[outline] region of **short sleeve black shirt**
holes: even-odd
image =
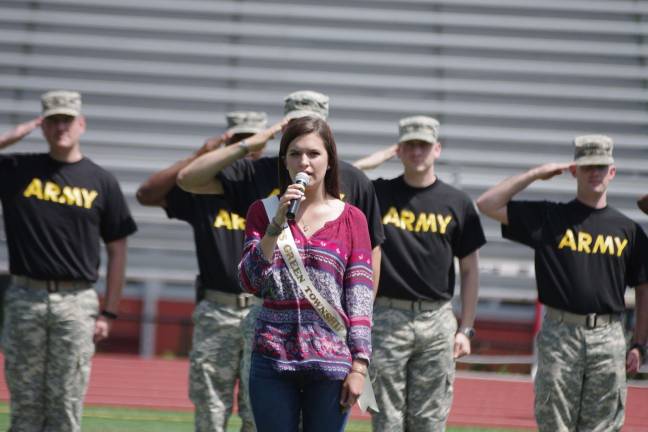
[[[84,280],[93,282],[97,280],[100,257],[100,237],[106,243],[123,238],[135,232],[136,227],[118,183],[113,175],[86,158],[74,163],[65,163],[54,160],[47,154],[11,154],[0,156],[0,194],[8,246],[11,274],[46,280]]]
[[[254,161],[243,159],[222,170],[218,177],[223,186],[226,198],[239,214],[247,214],[247,210],[252,203],[258,199],[262,199],[270,195],[279,193],[278,170],[278,163],[279,157],[264,157]],[[363,172],[347,162],[339,161],[339,167],[341,192],[343,200],[359,208],[365,215],[367,219],[372,247],[380,245],[384,240],[383,226],[380,222],[380,212],[373,185]]]
[[[648,241],[641,227],[618,211],[608,206],[602,209],[595,209],[574,200],[567,203],[516,201],[509,202],[507,209],[509,225],[502,225],[502,233],[505,238],[527,245],[535,250],[535,270],[540,302],[551,307],[579,314],[598,313],[619,313],[624,311],[624,294],[626,286],[633,286],[648,281],[647,267],[648,259]]]
[[[383,246],[379,296],[410,300],[449,300],[453,297],[455,282],[454,257],[463,258],[480,248],[486,241],[479,217],[470,198],[463,192],[438,179],[430,186],[423,188],[410,187],[401,176],[390,180],[378,179],[373,182],[379,201],[386,238]]]
[[[193,229],[200,275],[201,286],[205,289],[210,289],[237,294],[241,293],[237,273],[237,265],[241,258],[245,231],[245,218],[232,210],[227,201],[220,195],[203,195],[187,193],[176,186],[167,194],[165,209],[168,217],[185,221],[191,225]]]

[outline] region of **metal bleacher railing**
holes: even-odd
[[[419,113],[439,117],[444,151],[438,167],[441,178],[466,190],[474,198],[498,180],[538,163],[571,158],[570,139],[580,133],[606,133],[614,137],[619,174],[611,186],[610,203],[648,228],[648,218],[633,206],[637,196],[644,194],[648,168],[648,128],[647,3],[627,0],[359,0],[304,1],[116,0],[10,0],[0,3],[0,131],[38,114],[38,94],[53,88],[73,88],[83,91],[88,130],[83,139],[84,153],[117,174],[140,228],[129,244],[129,285],[125,295],[146,299],[145,313],[155,315],[153,299],[167,296],[191,301],[196,267],[191,229],[183,223],[167,220],[162,210],[142,207],[133,199],[136,188],[147,176],[194,151],[206,137],[223,131],[225,112],[236,109],[266,110],[271,120],[279,120],[284,95],[307,87],[331,95],[331,121],[343,158],[351,161],[394,142],[398,118]],[[502,320],[530,321],[535,297],[531,251],[502,240],[497,225],[484,219],[489,243],[481,252],[482,285],[479,315]],[[575,184],[565,177],[535,184],[522,197],[570,200]],[[9,151],[43,151],[43,139],[36,132]],[[392,160],[368,175],[390,177],[399,174],[400,163]],[[140,351],[150,354],[150,332]],[[0,261],[6,262],[6,248],[1,240]],[[277,142],[272,142],[268,151],[277,151]],[[508,309],[507,304],[527,305]]]

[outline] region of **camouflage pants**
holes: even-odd
[[[242,364],[240,372],[240,388],[244,389],[244,394],[246,406],[249,407],[247,413],[250,422],[253,426],[253,428],[249,430],[254,430],[254,424],[249,392],[249,382],[252,352],[252,343],[254,336],[257,318],[262,307],[258,305],[254,305],[249,308],[249,312],[242,322],[241,327],[244,339],[243,354]]]
[[[235,307],[220,305],[209,300],[203,300],[197,306],[193,315],[194,329],[192,350],[190,356],[189,396],[195,407],[195,431],[224,432],[232,411],[234,396],[234,389],[237,378],[241,378],[238,401],[240,415],[243,421],[241,432],[253,432],[255,429],[245,382],[249,373],[249,359],[245,360],[244,351],[251,351],[246,345],[251,345],[252,335],[244,333],[243,322],[250,309],[239,309]],[[242,374],[246,367],[248,374]]]
[[[625,356],[626,348],[622,324],[618,322],[594,329],[562,323],[546,317],[538,337],[538,349],[539,361],[535,384],[535,415],[540,431],[560,432],[565,431],[619,431],[624,421],[624,409],[626,394]]]
[[[90,372],[91,358],[94,352],[93,334],[98,310],[98,298],[94,289],[90,289],[49,293],[44,289],[30,288],[14,284],[6,292],[3,342],[5,357],[5,376],[10,393],[11,423],[10,430],[14,432],[57,431],[80,431],[83,402]]]
[[[457,324],[450,303],[445,303],[436,310],[415,312],[375,305],[373,312],[374,322],[372,332],[373,353],[371,367],[371,373],[380,413],[372,413],[372,423],[374,432],[423,431],[444,431],[452,400],[454,375],[453,347]]]

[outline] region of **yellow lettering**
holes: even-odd
[[[390,223],[396,225],[394,226],[400,227],[400,219],[397,211],[394,207],[390,207],[387,212],[383,218],[383,225],[386,225]]]
[[[59,197],[61,190],[59,186],[55,183],[47,181],[45,184],[43,196],[43,200],[47,200],[55,202],[58,202]]]
[[[215,228],[219,228],[225,226],[228,230],[232,230],[232,222],[230,218],[230,216],[228,212],[224,210],[220,210],[215,220],[214,225]]]
[[[406,229],[411,232],[413,229],[412,223],[414,222],[415,218],[415,214],[412,212],[408,210],[402,210],[401,215],[401,224],[400,224],[402,229]]]
[[[99,193],[93,190],[91,192],[84,188],[81,188],[81,192],[83,199],[84,203],[84,207],[89,210],[92,206],[93,201],[95,200]]]
[[[28,186],[23,193],[24,197],[28,198],[32,196],[36,196],[37,198],[42,200],[43,199],[42,188],[42,183],[39,178],[34,178]]]
[[[592,253],[602,253],[600,254],[608,253],[613,256],[614,252],[614,246],[613,241],[611,236],[598,235],[596,239]]]
[[[628,241],[627,239],[623,239],[621,242],[621,239],[617,237],[614,237],[614,241],[617,247],[617,257],[621,257],[623,251],[627,245]]]
[[[574,251],[577,251],[574,235],[571,229],[567,229],[564,235],[559,244],[558,249],[561,249],[565,247],[568,247]]]
[[[62,195],[60,197],[58,202],[62,204],[75,205],[82,207],[82,198],[81,189],[77,187],[73,187],[65,186],[62,191]]]
[[[590,253],[590,245],[592,241],[592,236],[588,233],[579,231],[578,234],[578,251],[580,252],[584,252],[588,254]]]
[[[437,218],[439,227],[439,231],[441,234],[445,234],[448,226],[452,219],[451,215],[446,216],[445,218],[441,215],[437,215]]]
[[[244,218],[239,215],[235,213],[232,213],[231,216],[232,225],[234,230],[245,230],[245,218]]]
[[[616,245],[616,256],[621,257],[624,250],[628,243],[628,239],[622,239],[618,237],[614,237],[607,235],[598,234],[594,242],[592,235],[586,232],[578,231],[578,242],[576,242],[574,234],[571,229],[567,229],[559,244],[558,249],[567,247],[574,251],[590,254],[605,254],[614,255]],[[594,243],[592,248],[592,242]]]
[[[419,231],[427,232],[430,230],[433,232],[437,232],[437,226],[436,221],[435,214],[431,213],[429,214],[421,213],[418,218],[415,229],[416,232],[421,232]]]

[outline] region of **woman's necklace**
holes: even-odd
[[[310,231],[311,227],[311,224],[308,224],[303,221],[303,215],[304,217],[303,213],[302,216],[298,223],[299,227],[300,226],[303,233],[306,234]],[[328,207],[328,202],[324,202],[324,205]]]

